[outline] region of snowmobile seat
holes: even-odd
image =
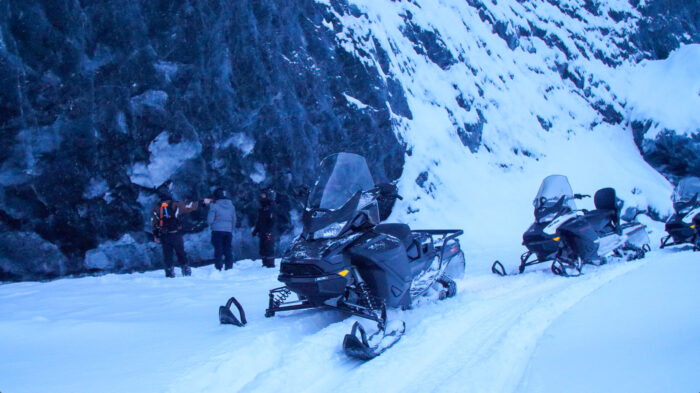
[[[405,224],[397,223],[386,223],[375,226],[375,231],[386,234],[390,235],[399,239],[406,249],[408,250],[413,243],[413,238],[412,233],[409,226]]]
[[[590,211],[585,214],[586,219],[591,223],[596,231],[599,231],[609,225],[613,231],[618,229],[620,224],[618,201],[615,190],[612,188],[602,188],[595,193],[594,198],[594,202],[596,210]]]

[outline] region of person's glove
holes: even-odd
[[[160,238],[156,237],[154,237],[154,241],[157,243],[160,243]]]

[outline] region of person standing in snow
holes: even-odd
[[[232,244],[232,233],[235,227],[236,221],[236,215],[235,208],[224,189],[219,188],[214,191],[214,200],[210,207],[207,218],[207,221],[210,226],[212,232],[211,237],[211,241],[214,247],[215,268],[220,271],[224,266],[226,270],[231,269],[233,264],[232,252],[231,248]]]
[[[258,215],[255,227],[253,231],[253,236],[258,236],[260,240],[259,245],[259,250],[263,267],[275,268],[274,257],[274,237],[273,233],[274,221],[274,204],[275,194],[273,190],[266,188],[261,191],[260,198],[260,206],[258,211]]]
[[[151,218],[152,229],[155,241],[161,244],[163,252],[166,277],[175,277],[173,261],[173,254],[176,255],[183,276],[191,276],[191,271],[185,251],[182,230],[181,216],[192,212],[197,209],[200,204],[207,204],[211,201],[205,198],[203,201],[189,202],[174,201],[170,191],[166,187],[162,187],[157,191],[160,202],[153,208]]]

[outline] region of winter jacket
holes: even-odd
[[[259,235],[257,234],[271,233],[273,229],[274,225],[274,219],[273,215],[274,213],[272,204],[262,204],[258,212],[258,216],[255,227],[253,233],[254,236]]]
[[[236,222],[236,217],[235,208],[230,199],[221,199],[214,202],[210,205],[207,221],[210,226],[212,231],[233,232]]]
[[[151,224],[154,236],[159,237],[161,233],[175,233],[181,230],[181,222],[180,217],[181,215],[190,213],[198,208],[199,202],[163,201],[155,206],[152,211],[151,220]]]

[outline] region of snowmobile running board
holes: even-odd
[[[695,238],[695,236],[691,237],[687,242],[678,242],[674,241],[668,242],[672,239],[672,235],[667,235],[661,239],[661,242],[660,249],[667,247],[687,244],[693,246],[693,250],[696,251],[698,250],[697,242]]]
[[[531,256],[535,253],[531,251],[527,251],[522,254],[520,258],[521,262],[518,268],[518,274],[524,273],[526,267],[547,262],[551,260],[540,260],[536,258],[529,262],[530,255]],[[514,275],[516,273],[508,274],[500,261],[496,260],[492,265],[491,269],[492,273],[502,276]]]
[[[270,294],[269,305],[265,312],[265,317],[272,317],[278,312],[299,310],[317,308],[321,308],[340,311],[347,314],[364,318],[382,324],[384,323],[383,317],[379,318],[371,314],[359,312],[348,306],[335,306],[328,304],[314,305],[303,300],[298,300],[286,302],[286,298],[292,293],[286,286],[270,290]]]
[[[221,324],[230,324],[241,327],[245,326],[247,322],[243,308],[240,304],[235,297],[231,297],[227,302],[225,306],[220,306],[219,311],[219,319]],[[231,310],[231,305],[234,304],[238,310],[240,315],[240,319],[233,314]]]

